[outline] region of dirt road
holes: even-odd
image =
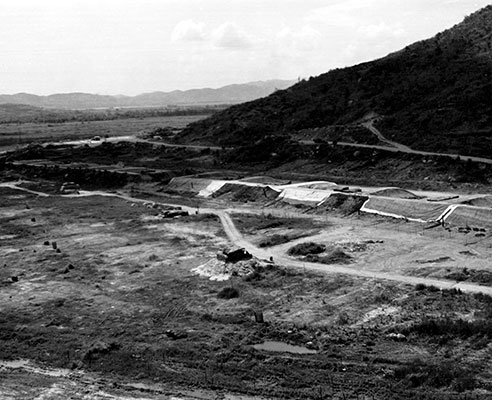
[[[376,128],[374,126],[374,120],[372,119],[360,124],[369,130],[376,136],[377,136],[379,140],[391,146],[396,148],[400,151],[406,152],[413,151],[409,147],[399,143],[391,141],[383,136],[381,132]]]
[[[447,280],[440,280],[379,272],[365,271],[351,267],[346,267],[335,265],[326,265],[300,261],[286,256],[283,251],[279,251],[273,248],[266,251],[257,247],[245,240],[235,226],[228,213],[215,210],[215,212],[220,218],[226,233],[230,240],[237,245],[244,248],[252,254],[259,258],[267,259],[272,256],[275,263],[288,267],[317,271],[317,272],[343,274],[367,278],[371,279],[395,281],[411,285],[422,284],[435,286],[442,289],[450,289],[454,288],[459,289],[465,292],[476,293],[484,293],[492,296],[492,287],[487,287],[479,285],[463,283],[459,283]]]

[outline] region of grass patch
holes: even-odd
[[[462,319],[440,318],[426,318],[421,321],[413,325],[406,330],[406,334],[415,333],[420,335],[433,336],[440,336],[457,337],[465,339],[477,335],[485,336],[491,338],[492,338],[492,320],[486,319],[482,319],[467,321]]]
[[[300,218],[278,217],[271,214],[256,215],[250,214],[235,214],[233,217],[235,224],[242,233],[254,233],[260,230],[272,229],[276,228],[308,230],[318,228],[322,225],[310,218]],[[326,226],[325,222],[322,226]]]
[[[285,234],[275,234],[273,235],[265,238],[258,243],[258,246],[262,248],[271,247],[286,243],[307,236],[303,234],[291,234],[293,235]]]
[[[462,367],[459,363],[452,361],[429,363],[425,363],[419,359],[417,359],[406,365],[400,367],[395,370],[395,378],[404,382],[407,386],[414,387],[430,386],[435,388],[452,387],[455,391],[460,392],[467,390],[471,390],[475,388],[475,374],[471,369]]]
[[[490,286],[492,285],[492,273],[488,271],[482,270],[477,270],[464,268],[460,271],[454,272],[447,275],[444,277],[447,279],[455,280],[459,282],[465,281],[474,282],[485,285]]]

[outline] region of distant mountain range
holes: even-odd
[[[253,100],[270,95],[277,90],[285,89],[295,83],[295,81],[285,80],[270,80],[230,85],[215,89],[209,88],[187,90],[185,91],[177,90],[170,92],[155,92],[142,94],[135,96],[116,96],[81,93],[66,93],[41,96],[25,93],[21,93],[10,95],[0,95],[0,104],[20,104],[46,108],[65,109],[86,109],[120,107],[151,107],[208,105],[221,104],[237,104]]]
[[[386,138],[420,150],[488,156],[492,155],[492,4],[469,16],[461,23],[427,40],[416,43],[383,58],[351,67],[333,70],[314,78],[300,82],[285,90],[278,91],[267,97],[245,104],[233,106],[189,126],[179,138],[185,142],[198,141],[221,145],[250,144],[271,135],[288,134],[302,130],[317,132],[317,128],[356,123],[368,115],[379,116],[377,126]]]

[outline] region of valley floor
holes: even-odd
[[[167,207],[148,200],[136,201],[137,188],[118,196],[104,192],[65,196],[50,193],[50,181],[38,181],[21,191],[13,185],[0,186],[0,343],[0,397],[8,399],[128,399],[291,398],[418,399],[489,398],[492,390],[490,305],[492,298],[482,293],[491,290],[490,241],[437,227],[425,231],[421,224],[371,215],[342,216],[334,210],[319,216],[293,206],[267,208],[260,204],[245,204],[216,199],[196,201],[172,193],[164,203],[184,203],[189,216],[162,218]],[[342,251],[346,258],[321,262],[285,254],[297,244],[314,242],[330,250]],[[233,244],[248,248],[257,257],[234,264],[221,262],[216,255]],[[252,347],[265,341],[276,341],[311,349],[313,354],[264,351]],[[387,280],[377,274],[399,275],[410,280]],[[154,185],[144,184],[139,190],[151,192]],[[155,197],[166,198],[161,186]],[[264,323],[254,320],[261,313]]]

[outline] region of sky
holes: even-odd
[[[428,38],[462,21],[464,17],[491,3],[491,0],[132,0],[0,0],[0,94],[24,92],[42,95],[71,92],[134,95],[147,92],[222,86],[259,80],[308,78],[335,68],[349,66],[384,56],[416,41]]]

